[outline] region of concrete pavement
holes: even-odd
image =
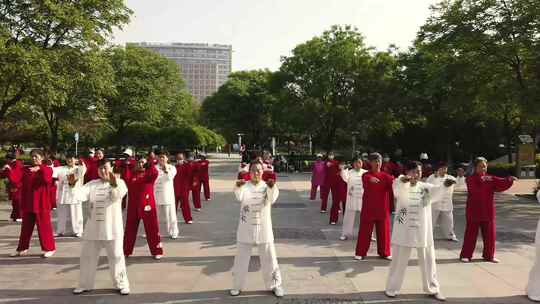
[[[338,241],[341,226],[328,226],[328,214],[319,214],[319,201],[308,201],[309,176],[304,174],[280,175],[278,182],[281,192],[280,197],[273,210],[273,217],[277,251],[287,296],[279,300],[266,291],[259,271],[260,265],[255,249],[251,262],[247,289],[239,298],[233,298],[228,295],[232,280],[231,269],[235,252],[235,233],[239,210],[231,192],[238,159],[214,159],[211,166],[212,200],[204,203],[202,213],[194,212],[195,224],[187,225],[179,222],[182,238],[175,240],[164,238],[165,257],[159,262],[149,256],[145,238],[138,238],[133,258],[128,259],[128,274],[132,293],[128,296],[120,296],[112,289],[105,256],[101,258],[96,281],[96,291],[80,296],[71,295],[71,290],[78,282],[80,246],[79,239],[67,238],[57,239],[57,255],[48,259],[39,258],[39,243],[35,234],[30,250],[33,256],[9,259],[8,254],[16,248],[20,226],[7,221],[9,206],[5,201],[0,207],[0,303],[393,303],[397,302],[420,303],[435,303],[422,293],[419,270],[414,252],[410,262],[401,296],[395,299],[387,299],[383,294],[389,262],[376,258],[374,243],[367,261],[358,262],[352,259],[355,240]],[[450,303],[529,303],[523,292],[534,256],[533,239],[540,213],[540,207],[536,202],[506,194],[498,195],[498,230],[497,257],[503,261],[499,265],[479,261],[482,245],[479,241],[473,264],[462,264],[457,260],[462,245],[441,240],[436,242],[438,273],[442,288]],[[464,194],[457,194],[455,203],[456,233],[462,239],[464,227]]]

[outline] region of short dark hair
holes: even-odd
[[[158,153],[158,155],[162,155],[169,156],[169,152],[166,150],[160,150]]]
[[[40,155],[43,159],[45,156],[45,154],[43,150],[39,149],[32,149],[30,153],[30,155],[35,154]]]
[[[109,159],[103,158],[104,159],[100,159],[98,162],[98,168],[100,168],[106,165],[107,163],[111,164],[111,161]]]
[[[380,153],[374,152],[375,153],[370,153],[368,157],[368,159],[369,161],[382,160],[382,157]]]
[[[73,152],[69,152],[65,154],[65,158],[67,159],[72,158],[76,158],[76,156]]]
[[[252,161],[249,166],[249,171],[251,171],[251,169],[253,166],[260,165],[262,168],[263,164],[263,163],[259,161]]]
[[[358,161],[363,161],[360,156],[356,155],[352,158],[351,163],[353,164],[357,162]]]
[[[419,168],[417,167],[422,167],[422,164],[420,162],[416,161],[408,161],[405,165],[405,170],[406,172],[412,170]]]

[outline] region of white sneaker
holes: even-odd
[[[128,288],[123,288],[119,290],[120,294],[123,295],[129,295],[130,291],[130,289]]]
[[[48,258],[53,256],[55,252],[56,251],[47,251],[45,252],[44,252],[42,256],[44,257],[42,258]]]
[[[233,289],[232,288],[229,292],[231,296],[236,296],[240,295],[241,291],[239,290]]]
[[[342,241],[344,241],[348,239],[348,237],[344,235],[342,235],[342,237],[341,235],[339,239]]]
[[[81,288],[75,288],[72,292],[73,294],[77,294],[75,295],[81,294],[85,292],[89,292],[90,290],[85,289]]]
[[[459,242],[459,239],[455,236],[452,237],[447,240],[454,242]]]
[[[386,291],[385,290],[385,294],[387,297],[394,298],[398,295],[397,294],[396,292]]]
[[[162,259],[163,255],[156,255],[152,257],[156,260],[158,260]]]
[[[320,213],[326,213],[328,211],[324,210],[320,210]]]
[[[330,225],[336,225],[336,222],[331,222]]]
[[[194,221],[190,220],[185,223],[189,224],[193,224],[193,222]]]
[[[446,301],[446,297],[440,292],[439,292],[435,294],[432,294],[432,295],[436,300],[441,301]]]
[[[201,212],[201,208],[195,208],[194,210],[198,212]]]
[[[19,218],[15,220],[17,221],[15,222],[22,223],[22,218]]]
[[[496,258],[494,258],[490,260],[486,260],[487,262],[496,263],[500,263],[500,260]]]
[[[392,256],[390,255],[391,256],[380,257],[383,259],[391,261],[392,260]]]
[[[376,242],[377,241],[375,237],[372,236],[371,239],[372,242]]]
[[[76,239],[77,238],[81,238],[82,236],[82,234],[78,233],[80,234],[75,234]]]
[[[171,235],[170,238],[172,239],[176,239],[179,237],[176,235]]]
[[[24,250],[22,251],[17,251],[13,253],[10,254],[10,257],[12,257],[27,256],[28,254],[28,250]]]
[[[467,258],[460,258],[460,261],[464,263],[470,263],[471,261],[471,259]]]
[[[277,286],[279,287],[276,287],[272,290],[275,296],[280,298],[284,296],[285,294],[285,293],[282,287],[281,286]]]
[[[365,257],[363,256],[354,256],[354,259],[357,260],[365,260]]]

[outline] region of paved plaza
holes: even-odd
[[[422,294],[419,269],[413,252],[400,298],[390,299],[383,294],[389,262],[376,257],[376,249],[373,242],[367,261],[354,261],[353,256],[355,240],[338,241],[341,226],[329,226],[327,214],[319,214],[320,201],[308,201],[309,174],[280,174],[278,183],[281,193],[272,213],[277,251],[287,296],[280,300],[264,289],[258,257],[254,256],[251,261],[247,288],[240,297],[234,298],[227,295],[232,281],[231,269],[235,252],[235,235],[240,205],[233,200],[232,189],[238,163],[236,159],[211,159],[211,183],[213,194],[212,200],[204,203],[202,213],[194,212],[195,222],[192,226],[180,223],[181,238],[175,240],[164,238],[165,257],[158,262],[150,257],[145,238],[139,237],[133,256],[127,260],[131,292],[130,296],[120,296],[111,286],[106,257],[101,258],[96,281],[96,290],[81,296],[72,295],[71,291],[77,284],[79,273],[80,240],[73,238],[57,238],[57,253],[50,259],[41,259],[37,234],[34,235],[30,250],[31,256],[16,258],[7,256],[16,249],[20,225],[8,221],[9,205],[4,201],[0,206],[0,303],[262,303],[436,303],[432,299]],[[458,259],[462,244],[436,240],[438,274],[443,293],[448,297],[448,303],[530,303],[524,295],[524,290],[534,257],[534,235],[540,214],[540,205],[532,200],[507,193],[497,195],[497,257],[502,261],[499,265],[481,261],[481,238],[478,244],[473,263],[463,264]],[[464,227],[464,204],[465,194],[456,194],[455,204],[456,233],[462,240]],[[517,185],[518,192],[528,192],[529,183]]]

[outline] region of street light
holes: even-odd
[[[313,155],[313,149],[312,136],[310,133],[309,138],[309,155]]]
[[[242,138],[242,136],[245,134],[241,133],[237,133],[238,139],[239,152],[241,152]]]
[[[351,132],[352,136],[352,157],[354,157],[356,152],[356,136],[360,133],[357,131],[353,131]]]

